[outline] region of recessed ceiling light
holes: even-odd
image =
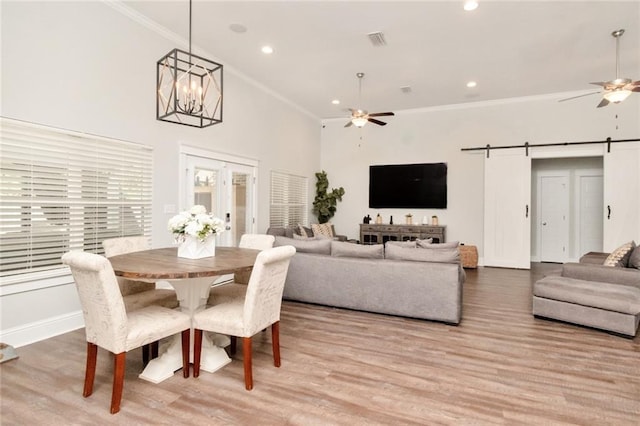
[[[275,51],[274,50],[271,46],[266,45],[262,47],[261,50],[264,54],[271,54]]]
[[[244,33],[247,31],[247,27],[246,27],[243,25],[238,23],[234,23],[229,25],[229,29],[234,32],[237,33]]]
[[[332,104],[337,105],[341,104],[340,103],[340,100],[336,99],[334,99],[333,101],[332,99]]]
[[[477,86],[477,82],[473,81],[470,81],[465,85],[469,88],[473,88]]]
[[[472,11],[478,8],[478,2],[473,0],[469,0],[464,2],[464,10],[467,11]]]

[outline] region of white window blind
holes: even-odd
[[[77,249],[103,254],[101,243],[106,238],[137,235],[150,235],[152,194],[152,149],[146,146],[22,122],[3,118],[0,122],[0,277],[63,268],[59,258],[68,250]]]
[[[270,214],[270,226],[285,226],[301,224],[308,225],[308,182],[306,177],[298,176],[281,172],[271,171],[271,191]]]

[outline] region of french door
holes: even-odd
[[[225,232],[217,236],[217,244],[221,246],[237,246],[242,235],[246,233],[255,233],[255,226],[256,209],[255,196],[256,166],[249,164],[242,164],[214,158],[191,154],[184,154],[184,161],[186,168],[186,174],[183,186],[183,204],[185,209],[197,204],[205,206],[206,209],[225,221]]]

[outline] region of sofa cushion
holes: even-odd
[[[311,224],[311,228],[314,236],[323,236],[327,238],[334,238],[333,227],[330,223],[325,223],[323,224]]]
[[[455,241],[443,243],[429,243],[425,242],[428,240],[417,240],[417,244],[418,248],[441,249],[446,249],[457,248],[459,245],[459,241]]]
[[[331,252],[331,240],[325,239],[316,239],[300,240],[279,236],[275,237],[274,247],[289,245],[294,246],[298,252],[321,254],[329,255]]]
[[[579,262],[580,263],[595,264],[603,266],[604,262],[610,253],[598,252],[589,252],[580,257]]]
[[[533,290],[534,296],[586,306],[634,315],[640,313],[640,289],[634,287],[614,284],[590,281],[554,276],[548,276],[534,283]]]
[[[602,265],[598,265],[586,263],[566,263],[562,265],[561,276],[564,277],[597,282],[610,283],[630,286],[634,286],[640,289],[640,271],[630,268],[613,268]]]
[[[389,241],[385,242],[385,246],[392,245],[403,247],[416,248],[417,244],[415,240],[411,240],[413,241]]]
[[[426,239],[417,239],[415,240],[418,247],[423,247],[421,246],[433,244],[433,238],[428,238]]]
[[[628,261],[628,266],[629,268],[633,268],[640,269],[640,246],[636,246],[636,248],[632,251]]]
[[[384,246],[379,244],[373,245],[363,245],[337,241],[331,241],[331,255],[335,257],[348,257],[359,258],[382,259],[384,258]]]
[[[450,263],[460,263],[460,254],[457,248],[426,249],[417,250],[410,248],[391,245],[386,248],[385,255],[385,259],[416,261]]]
[[[309,237],[297,234],[298,233],[294,233],[293,235],[293,239],[300,240],[316,240],[316,238],[314,237]]]
[[[629,259],[631,253],[635,248],[635,241],[631,241],[622,245],[613,251],[607,258],[604,262],[604,266],[619,267],[627,267]]]

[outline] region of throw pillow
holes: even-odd
[[[386,241],[385,246],[389,245],[393,245],[403,247],[415,248],[417,247],[416,243],[417,244],[415,240],[411,240],[413,241]]]
[[[460,254],[458,248],[452,248],[432,250],[431,249],[417,250],[409,248],[391,245],[386,248],[385,255],[385,259],[415,261],[449,263],[460,263]]]
[[[431,245],[433,242],[433,238],[428,238],[426,239],[416,239],[417,248],[418,247],[422,247],[425,245]]]
[[[274,247],[289,245],[295,247],[297,252],[306,253],[322,254],[329,255],[331,252],[331,240],[326,239],[318,240],[314,239],[302,240],[298,240],[291,238],[277,236],[274,243]]]
[[[298,224],[296,231],[297,234],[304,237],[313,237],[314,235],[313,231],[309,228],[302,226],[304,225]]]
[[[631,253],[635,248],[635,242],[631,241],[622,245],[612,252],[607,258],[604,263],[605,266],[616,267],[627,267]]]
[[[639,245],[632,251],[628,261],[628,266],[629,268],[633,268],[640,269],[640,245]]]
[[[285,228],[283,227],[269,227],[266,232],[266,234],[277,236],[286,236],[285,233]]]
[[[372,259],[384,259],[384,246],[379,244],[373,245],[363,245],[337,241],[331,241],[331,255],[335,257],[369,258]]]
[[[332,238],[334,237],[332,225],[329,223],[326,223],[322,224],[311,224],[311,228],[314,236],[323,236],[328,238]]]
[[[446,249],[457,248],[459,245],[459,241],[455,241],[444,243],[424,243],[422,242],[426,240],[418,240],[417,244],[418,248],[439,249]]]

